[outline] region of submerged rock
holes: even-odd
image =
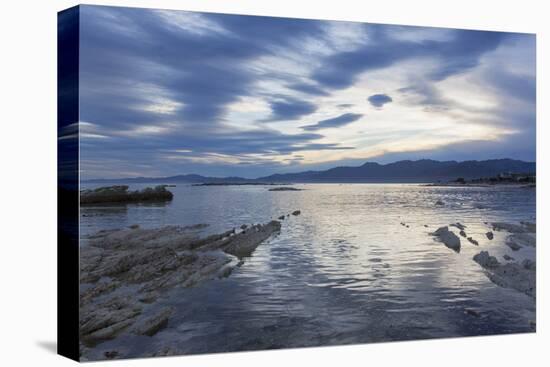
[[[495,237],[494,236],[493,232],[489,231],[486,233],[486,237],[490,240],[491,240]]]
[[[487,251],[483,251],[473,257],[473,260],[486,270],[486,274],[492,282],[500,286],[514,289],[534,298],[536,297],[536,266],[534,261],[530,260],[526,260],[521,264],[514,262],[504,264],[500,264],[494,256],[490,256]]]
[[[448,247],[457,252],[459,252],[461,247],[460,238],[455,234],[451,231],[447,228],[449,227],[445,226],[439,228],[431,234],[436,237]]]
[[[437,200],[435,203],[436,206],[443,206],[446,204],[441,200]]]
[[[504,255],[503,256],[504,260],[509,261],[511,261],[516,260],[514,258],[506,254]]]
[[[166,190],[166,185],[159,185],[153,188],[149,187],[142,190],[128,191],[128,185],[116,185],[112,186],[102,187],[91,190],[82,190],[80,193],[80,204],[82,205],[106,203],[123,203],[132,202],[155,201],[165,201],[172,200],[173,196],[172,192]]]

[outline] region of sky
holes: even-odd
[[[508,158],[535,161],[536,95],[535,35],[317,20],[231,15],[177,11],[91,6],[80,6],[80,167],[82,179],[172,175],[193,173],[210,176],[238,176],[252,178],[278,173],[330,168],[343,165],[359,165],[367,161],[386,163],[404,159],[458,160]]]

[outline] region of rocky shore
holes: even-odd
[[[153,229],[143,229],[138,226],[122,229],[100,231],[88,238],[89,243],[80,250],[81,267],[80,284],[80,325],[81,353],[85,360],[87,351],[98,343],[127,334],[152,336],[165,327],[174,310],[169,307],[156,306],[155,302],[166,292],[174,288],[197,286],[206,281],[229,276],[235,267],[240,267],[261,243],[281,230],[281,222],[274,220],[264,224],[244,225],[239,229],[234,228],[223,233],[202,237],[198,234],[207,226],[202,224],[184,227],[178,226],[169,226]],[[117,358],[118,352],[111,355],[105,358]]]
[[[502,265],[496,257],[490,255],[488,251],[480,251],[472,259],[482,267],[487,277],[494,283],[499,286],[514,289],[534,298],[536,297],[536,259],[525,259],[520,262],[507,254],[502,257],[508,262]],[[524,247],[536,247],[536,224],[529,222],[520,222],[520,224],[500,222],[486,223],[494,231],[501,232],[505,232],[506,236],[503,244],[507,246],[513,251],[517,251]],[[438,241],[459,254],[461,246],[460,237],[451,231],[448,227],[454,227],[459,231],[459,235],[467,239],[472,245],[479,246],[479,242],[466,234],[466,226],[458,222],[438,228],[435,232],[428,233]],[[489,231],[485,234],[488,240],[493,240],[494,236],[493,231]]]
[[[128,185],[114,185],[116,186],[99,187],[101,188],[82,190],[80,192],[80,205],[86,205],[106,203],[124,203],[133,202],[156,201],[167,201],[172,200],[174,194],[166,189],[167,185],[160,185],[152,188],[150,187],[140,190],[130,191]]]

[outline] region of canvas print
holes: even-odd
[[[534,332],[536,328],[536,147],[535,34],[253,16],[85,5],[59,13],[60,57],[75,68],[60,65],[60,112],[76,100],[79,109],[60,123],[60,171],[71,172],[76,209],[78,272],[75,278],[78,303],[74,322],[77,359],[90,361],[112,359],[245,351]],[[71,56],[67,50],[77,42],[77,52]]]

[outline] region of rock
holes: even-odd
[[[517,251],[523,247],[520,245],[512,239],[511,240],[510,236],[506,239],[505,244],[509,247],[514,251]]]
[[[435,203],[436,206],[443,206],[446,204],[441,200],[437,200]]]
[[[509,242],[513,243],[520,247],[526,246],[529,247],[535,247],[536,245],[536,238],[534,234],[526,233],[514,233],[516,234],[512,234],[507,237],[506,241]]]
[[[141,312],[141,308],[138,304],[127,298],[119,297],[114,297],[102,303],[96,304],[91,304],[85,307],[80,308],[80,335],[82,340],[87,343],[95,343],[114,338],[121,332],[128,327],[133,324],[136,318]]]
[[[531,222],[530,222],[523,221],[519,223],[526,228],[525,229],[529,232],[536,233],[536,224]]]
[[[487,251],[481,251],[480,253],[476,254],[472,259],[484,268],[492,268],[500,266],[500,264],[496,258],[496,257],[492,256],[491,257]]]
[[[425,225],[423,226],[427,228],[429,226],[427,224],[423,224]]]
[[[268,189],[268,191],[272,191],[276,192],[281,191],[302,191],[302,189],[300,189],[292,187],[278,187],[276,188],[272,188]]]
[[[460,252],[461,243],[460,242],[460,238],[450,231],[446,225],[437,229],[435,232],[431,233],[431,235],[435,236],[449,248],[457,252]]]
[[[471,316],[478,317],[480,317],[480,313],[477,311],[473,309],[467,308],[463,311],[467,314]]]
[[[278,219],[280,220],[284,220],[285,218],[285,216],[283,215],[281,216],[279,216]]]
[[[462,230],[459,232],[460,236],[461,236],[466,238],[467,236],[466,232],[463,230]]]
[[[521,264],[522,265],[524,269],[536,271],[536,262],[533,261],[529,259],[525,259]]]
[[[250,256],[259,244],[275,233],[279,232],[281,228],[281,223],[277,221],[272,221],[264,225],[257,225],[253,227],[255,231],[250,231],[246,233],[242,233],[235,235],[232,239],[223,249],[223,251],[239,258]]]
[[[141,227],[137,224],[132,224],[134,225],[130,225],[129,228],[132,229],[137,229]]]
[[[504,260],[509,261],[515,260],[514,258],[506,254],[504,255],[503,256]]]
[[[449,225],[457,228],[460,230],[465,230],[466,226],[460,223],[461,222],[457,222]]]
[[[119,352],[115,350],[111,350],[113,351],[106,351],[104,352],[104,356],[108,359],[114,359],[118,357],[119,356]]]
[[[169,317],[170,317],[174,310],[172,307],[165,307],[157,312],[153,315],[144,319],[140,320],[141,321],[134,326],[133,332],[138,335],[142,335],[153,336],[159,331],[167,326]]]
[[[471,243],[477,246],[479,245],[478,241],[474,239],[471,237],[467,237],[467,240]]]
[[[491,240],[495,237],[494,236],[493,232],[490,231],[486,233],[486,237],[490,240]]]
[[[248,225],[244,224],[240,226],[241,231],[242,230],[246,230],[244,229],[248,228]]]
[[[196,286],[208,280],[229,276],[236,265],[243,265],[235,257],[250,256],[257,247],[270,236],[280,230],[281,224],[277,220],[264,224],[256,224],[247,231],[236,234],[233,230],[199,239],[197,231],[205,226],[199,225],[185,227],[169,226],[153,229],[124,229],[101,231],[89,237],[89,243],[81,248],[80,265],[81,281],[80,304],[80,338],[85,345],[93,345],[131,331],[140,335],[153,335],[165,326],[173,309],[165,308],[153,314],[141,312],[155,306],[144,306],[154,302],[166,291],[175,287],[183,287]]]
[[[300,210],[296,210],[292,212],[292,215],[297,216],[301,214],[301,211]]]
[[[82,190],[80,193],[80,204],[84,205],[104,203],[121,203],[132,202],[155,201],[165,201],[172,200],[173,195],[164,185],[160,185],[153,188],[149,187],[142,190],[128,191],[128,185],[117,185],[115,186],[102,187],[91,190]]]
[[[479,203],[475,203],[474,205],[473,203],[473,207],[476,209],[487,209],[487,206],[484,205]]]
[[[536,266],[534,261],[526,260],[521,264],[514,262],[503,264],[499,263],[494,256],[489,256],[488,251],[483,251],[473,257],[475,261],[486,270],[486,274],[492,282],[500,286],[514,289],[523,293],[531,297],[536,298]]]
[[[514,224],[502,222],[493,222],[492,224],[493,230],[502,231],[507,231],[511,233],[523,233],[527,231],[526,228],[521,225]]]

